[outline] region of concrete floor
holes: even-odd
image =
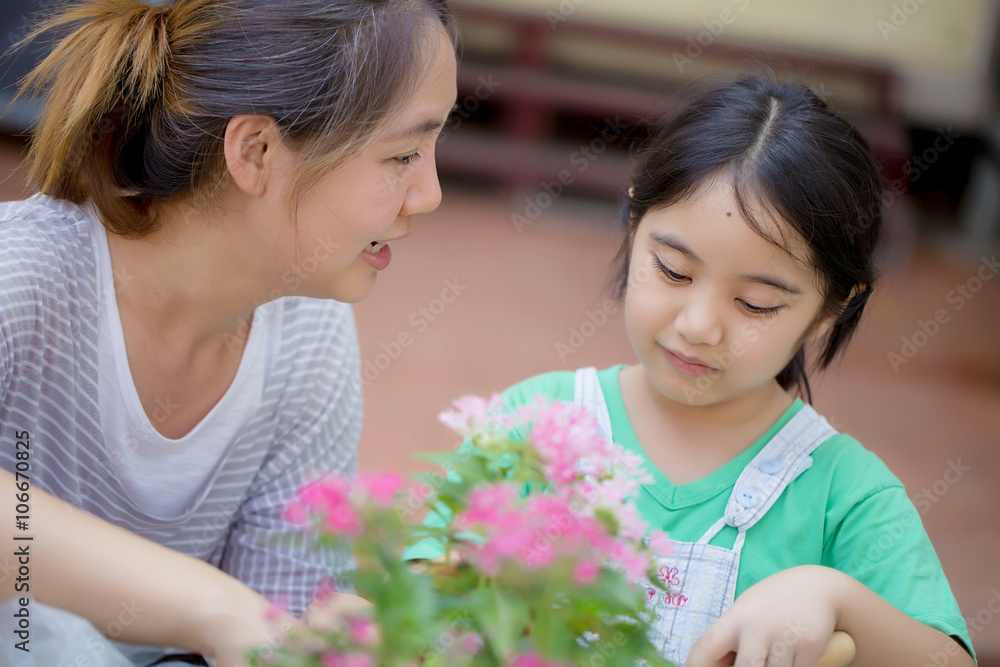
[[[408,454],[453,446],[450,432],[436,422],[436,414],[463,393],[488,394],[541,371],[634,361],[619,314],[612,315],[571,356],[556,351],[606,298],[601,292],[607,265],[618,247],[614,208],[560,201],[536,223],[517,232],[509,217],[525,204],[497,194],[478,193],[445,184],[445,202],[435,213],[416,219],[413,236],[393,245],[393,265],[381,275],[374,294],[355,308],[368,379],[365,389],[366,413],[361,445],[361,468],[410,472],[426,468]],[[840,430],[849,432],[882,457],[905,484],[912,498],[920,493],[934,500],[922,515],[965,616],[984,625],[972,638],[985,666],[1000,653],[1000,626],[987,604],[1000,595],[1000,409],[1000,280],[989,280],[959,308],[950,291],[961,285],[974,289],[981,259],[946,257],[925,242],[901,259],[880,284],[864,323],[840,367],[813,381],[816,406]],[[950,320],[924,342],[913,357],[894,370],[887,355],[902,352],[902,337],[912,338],[941,308]],[[0,174],[6,174],[19,163],[20,144],[0,144]],[[17,173],[0,183],[0,201],[22,196],[24,188]],[[948,484],[944,477],[953,462],[970,468],[955,484]],[[982,251],[990,258],[1000,247]]]

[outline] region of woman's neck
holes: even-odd
[[[253,257],[241,243],[237,224],[224,222],[208,224],[191,212],[178,208],[167,214],[159,230],[140,239],[129,239],[109,232],[108,243],[119,310],[134,321],[142,322],[144,330],[170,342],[173,348],[196,350],[216,347],[248,327],[255,308],[269,300],[269,280],[253,263]]]

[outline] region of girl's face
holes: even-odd
[[[753,231],[742,216],[727,178],[720,178],[702,188],[693,198],[666,208],[651,210],[641,219],[634,236],[624,310],[627,333],[652,386],[665,398],[690,405],[703,406],[734,400],[758,391],[773,390],[777,374],[788,364],[803,342],[824,332],[828,321],[820,316],[823,299],[819,282],[808,261],[807,244],[797,237],[787,244],[797,260]],[[780,240],[780,230],[774,225],[764,230]]]
[[[278,145],[273,161],[276,187],[262,198],[267,200],[255,230],[264,250],[261,267],[284,295],[299,295],[353,302],[364,299],[374,287],[377,273],[389,265],[391,254],[389,242],[409,236],[412,215],[433,211],[442,200],[435,164],[435,141],[456,99],[456,61],[452,45],[441,29],[430,55],[431,64],[417,90],[387,131],[370,145],[323,178],[299,198],[295,220],[289,220],[283,198],[297,166],[294,154]]]

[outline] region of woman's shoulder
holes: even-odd
[[[345,364],[353,366],[358,364],[359,348],[353,310],[349,304],[327,299],[317,299],[302,297],[282,297],[256,308],[254,316],[254,326],[260,321],[271,328],[271,339],[274,345],[275,362],[284,367],[294,366],[302,371],[309,369],[310,373],[330,372],[331,367],[340,367]]]
[[[78,311],[81,301],[89,303],[96,297],[96,269],[91,227],[86,208],[40,195],[25,200],[0,203],[0,249],[0,304],[5,312],[5,319],[23,319],[46,312],[66,317]]]
[[[86,262],[89,267],[93,262],[90,224],[87,208],[41,195],[36,195],[27,199],[0,203],[0,247],[5,248],[1,260],[7,273],[38,272],[57,270],[64,271],[66,262]]]

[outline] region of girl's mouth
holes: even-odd
[[[717,369],[698,362],[690,361],[661,346],[667,360],[675,370],[685,375],[696,377],[700,377],[720,372]]]

